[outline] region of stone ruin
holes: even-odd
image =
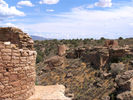
[[[35,62],[37,53],[34,50],[33,45],[34,43],[32,39],[27,34],[23,32],[19,29],[12,27],[2,27],[4,28],[0,28],[0,100],[25,100],[34,94],[35,80],[35,75],[36,77],[35,70]]]
[[[117,75],[115,79],[115,80],[117,84],[117,89],[118,87],[117,91],[118,89],[117,93],[118,92],[117,96],[117,100],[133,100],[133,70],[130,70],[125,72],[121,75]]]
[[[100,46],[88,47],[82,47],[76,48],[73,50],[69,52],[67,52],[66,57],[69,59],[81,58],[83,61],[88,63],[89,61],[90,63],[93,67],[94,67],[98,69],[101,69],[106,66],[109,62],[110,61],[114,60],[112,59],[116,59],[129,55],[133,55],[133,49],[128,46],[122,47],[121,48],[118,44],[118,41],[116,40],[105,40],[105,42],[104,46]]]

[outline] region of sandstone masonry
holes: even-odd
[[[32,95],[34,94],[34,90],[35,84],[34,85],[35,79],[35,68],[36,52],[33,47],[33,41],[27,34],[23,32],[19,29],[11,27],[7,27],[5,28],[0,28],[0,100],[24,100],[28,98]]]

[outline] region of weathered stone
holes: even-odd
[[[116,80],[117,85],[119,86],[120,90],[125,91],[133,91],[133,71],[128,71],[126,72],[122,75],[117,75],[115,80]]]
[[[5,72],[4,75],[5,76],[9,76],[11,74],[9,72]]]
[[[21,51],[21,55],[24,57],[27,57],[28,55],[27,51],[23,51],[22,53]]]
[[[11,44],[11,48],[17,49],[16,45],[15,44]]]
[[[11,56],[12,55],[11,52],[9,53],[3,53],[0,55],[5,56]]]
[[[62,85],[52,85],[50,86],[36,86],[35,89],[35,94],[28,99],[29,100],[39,100],[37,99],[42,100],[54,100],[52,99],[57,100],[71,100],[71,98],[69,98],[64,95],[65,93],[65,87]]]
[[[115,40],[107,40],[106,39],[105,44],[104,46],[108,47],[111,48],[109,47],[113,48],[118,47],[118,42]]]
[[[110,57],[113,57],[111,58],[116,57],[122,57],[126,55],[128,53],[125,48],[113,48],[109,50]]]
[[[121,75],[117,75],[115,81],[116,79],[117,84],[120,85],[125,82],[129,80],[133,77],[133,70],[130,70],[125,72]]]
[[[0,49],[4,49],[5,47],[5,45],[1,44],[0,45]]]
[[[91,65],[99,69],[100,68],[104,67],[108,61],[109,57],[109,54],[108,49],[104,48],[102,50],[102,47],[99,51],[99,48],[97,51],[93,51],[86,55],[85,54],[85,59],[87,59],[87,61],[91,63]]]
[[[17,75],[10,75],[10,77],[9,75],[10,81],[14,81],[17,80]]]
[[[127,91],[122,93],[121,93],[117,95],[117,100],[133,100],[133,92],[131,91]]]
[[[121,63],[113,63],[110,65],[111,71],[111,73],[116,75],[117,74],[124,70],[125,66],[125,64]]]
[[[0,82],[0,90],[4,89],[4,85]]]
[[[10,61],[11,60],[11,56],[3,56],[2,59],[6,61]]]
[[[102,74],[104,78],[109,78],[111,75],[111,73],[109,73],[103,72]]]
[[[0,79],[3,78],[3,74],[1,72],[0,75]]]
[[[103,100],[110,100],[110,96],[106,96],[101,99]]]
[[[62,66],[64,63],[64,57],[56,56],[54,56],[50,58],[45,61],[45,63],[47,63],[49,67],[53,68],[52,67]]]
[[[19,81],[11,82],[11,85],[14,87],[20,86],[20,81],[18,80]],[[21,92],[21,91],[20,90],[20,92]]]
[[[27,60],[27,58],[25,57],[20,57],[20,61],[22,62],[26,62]]]
[[[12,63],[15,64],[19,64],[20,62],[20,60],[18,59],[12,59]]]
[[[121,84],[120,87],[121,89],[127,91],[125,90],[132,91],[133,91],[133,78],[131,78],[131,79]]]
[[[80,59],[81,55],[82,57],[85,51],[87,49],[82,47],[80,48],[75,49],[75,54],[78,59],[79,57]]]
[[[115,78],[118,88],[117,90],[121,93],[117,95],[117,99],[120,100],[132,100],[133,98],[133,70],[129,70],[131,71],[127,71],[121,75],[117,75],[116,80]]]
[[[31,50],[32,49],[33,51],[33,42],[30,42],[33,40],[28,36],[30,35],[26,35],[28,34],[21,32],[23,31],[17,28],[11,27],[3,27],[1,28],[0,29],[0,41],[5,42],[11,42],[11,43],[16,45],[17,47],[22,48],[27,48]]]
[[[20,53],[12,53],[12,55],[16,56],[14,57],[19,57],[20,55]]]
[[[34,92],[35,83],[34,85],[35,77],[35,69],[36,53],[37,55],[36,51],[33,51],[33,41],[27,34],[23,33],[20,29],[8,27],[9,28],[0,28],[0,100],[25,100],[31,96]],[[28,59],[31,58],[30,62],[27,62],[27,58]],[[29,53],[31,50],[32,54],[30,57]]]
[[[58,55],[61,56],[65,55],[66,54],[66,50],[70,50],[69,49],[66,45],[62,45],[58,46]]]
[[[4,53],[11,53],[11,49],[2,49],[1,52]]]

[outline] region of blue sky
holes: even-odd
[[[133,37],[133,0],[0,0],[0,26],[12,26],[20,28],[25,32],[26,32],[31,35],[37,35],[42,36],[48,38],[68,39],[77,38],[98,38],[103,37],[108,38],[112,38],[125,37],[123,38]]]

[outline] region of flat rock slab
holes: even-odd
[[[35,86],[35,94],[28,99],[26,100],[71,100],[71,98],[69,98],[64,95],[65,91],[65,86],[61,85],[52,85],[48,86]]]

